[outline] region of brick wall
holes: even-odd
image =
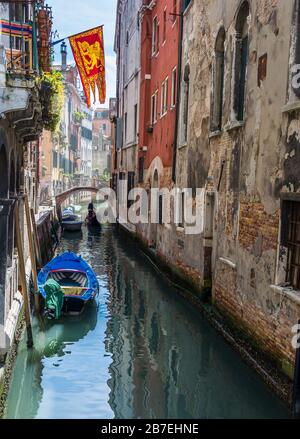
[[[241,292],[239,284],[239,277],[237,269],[229,266],[225,263],[218,261],[216,272],[213,292],[214,302],[221,312],[232,320],[236,326],[245,330],[261,350],[273,358],[277,363],[279,367],[285,371],[287,363],[290,368],[294,366],[295,356],[295,351],[292,346],[291,342],[293,337],[291,330],[296,323],[300,312],[300,305],[289,298],[280,296],[271,286],[267,292],[268,299],[264,305],[256,298],[244,291]]]
[[[240,206],[239,229],[239,243],[244,249],[251,250],[258,237],[262,239],[262,251],[273,250],[277,249],[279,226],[279,210],[274,215],[270,215],[265,212],[263,204],[260,202],[249,202],[241,201]]]

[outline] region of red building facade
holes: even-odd
[[[141,25],[141,71],[140,104],[139,145],[138,162],[139,182],[147,186],[164,187],[170,186],[172,178],[172,166],[176,126],[178,67],[178,54],[180,23],[180,0],[165,0],[155,1],[151,0],[143,7]]]

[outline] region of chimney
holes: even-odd
[[[66,71],[67,65],[67,46],[65,42],[64,41],[61,45],[61,59],[62,71]]]

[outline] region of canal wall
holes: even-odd
[[[7,315],[4,330],[7,348],[0,357],[0,419],[3,415],[4,407],[10,385],[11,378],[16,357],[19,342],[23,335],[25,326],[24,317],[24,303],[22,294],[19,288],[19,273],[18,256],[15,255],[12,266],[7,270],[6,289]],[[54,231],[55,227],[55,211],[52,209],[41,213],[34,226],[36,230],[36,243],[37,263],[40,268],[50,260],[53,256],[56,243],[56,239]],[[26,262],[25,268],[27,283],[27,287],[30,297],[30,302],[33,303],[33,294],[31,280],[32,269],[30,257],[29,256],[26,225],[23,232],[24,251]]]
[[[277,396],[285,402],[290,408],[292,404],[292,393],[293,389],[292,372],[288,365],[285,370],[278,366],[277,359],[263,349],[260,342],[238,322],[230,317],[231,316],[219,309],[211,299],[207,289],[203,290],[194,278],[190,276],[182,268],[177,266],[169,261],[161,254],[149,248],[147,241],[141,236],[124,225],[119,224],[118,229],[126,238],[134,240],[157,271],[166,276],[170,284],[175,288],[177,292],[196,308],[224,338],[241,356],[246,363],[257,372],[261,378]]]

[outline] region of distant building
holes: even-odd
[[[103,180],[109,182],[111,171],[111,130],[110,109],[103,108],[101,109],[96,109],[94,113],[93,122],[93,157],[92,161],[93,175],[98,181]]]
[[[118,178],[125,179],[129,181],[129,186],[133,186],[137,180],[136,176],[137,158],[139,139],[139,118],[140,96],[141,70],[141,31],[140,10],[144,2],[141,0],[119,0],[117,5],[116,28],[114,48],[117,58],[117,91],[116,114],[114,122],[114,151],[112,161],[112,185],[116,189]]]

